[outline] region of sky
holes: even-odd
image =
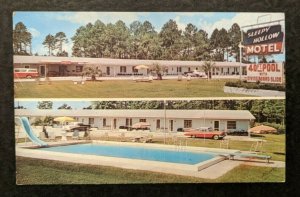
[[[179,29],[183,30],[188,23],[192,23],[199,29],[205,30],[208,33],[209,37],[215,28],[219,29],[224,28],[227,30],[231,27],[233,23],[237,23],[241,27],[254,24],[278,20],[285,19],[284,13],[261,13],[239,12],[29,12],[19,11],[13,13],[13,26],[19,22],[23,22],[33,37],[32,40],[32,54],[38,53],[40,55],[47,54],[47,49],[42,44],[46,36],[49,34],[55,35],[56,33],[61,31],[65,33],[69,41],[62,49],[66,50],[71,56],[72,52],[72,48],[73,44],[70,38],[75,35],[76,30],[81,26],[83,26],[90,22],[93,23],[98,19],[106,24],[110,23],[114,23],[119,20],[122,20],[128,27],[133,21],[137,20],[143,22],[147,20],[151,22],[157,32],[161,30],[162,26],[171,19],[175,20]],[[285,61],[285,54],[281,55],[273,55],[274,59]],[[285,21],[281,22],[283,33],[284,31]]]
[[[72,109],[82,109],[83,107],[87,107],[91,105],[91,102],[89,101],[70,101],[66,100],[60,101],[55,101],[51,100],[53,103],[53,108],[51,109],[56,109],[64,104],[68,104],[67,105],[72,107]],[[22,106],[26,108],[27,109],[37,109],[38,103],[39,101],[36,100],[32,101],[24,101],[16,100],[14,101],[14,105],[15,107],[20,106]]]

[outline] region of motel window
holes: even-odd
[[[181,67],[177,67],[177,72],[182,72],[182,68]]]
[[[227,121],[227,129],[236,129],[236,121]]]
[[[76,72],[82,72],[83,70],[83,66],[76,66]]]
[[[160,120],[158,120],[160,119],[156,120],[156,128],[159,129],[160,127]]]
[[[146,119],[140,119],[139,122],[146,122]]]
[[[105,128],[106,124],[106,118],[103,118],[103,125]]]
[[[89,124],[94,124],[94,118],[89,118]]]
[[[229,68],[227,68],[227,72],[229,75],[230,70],[229,72]]]
[[[126,126],[132,126],[132,119],[130,118],[126,118]]]
[[[126,66],[120,66],[120,72],[122,73],[126,73]]]
[[[188,72],[192,71],[191,70],[190,66],[189,68],[188,66]]]
[[[134,68],[136,67],[132,67],[132,72],[137,73],[138,71],[139,70]]]
[[[30,66],[25,66],[25,68],[30,68]]]
[[[184,120],[184,128],[191,128],[192,126],[192,120]]]

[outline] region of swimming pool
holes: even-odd
[[[145,160],[166,162],[184,164],[189,164],[193,165],[201,162],[209,160],[215,157],[216,155],[209,153],[201,153],[184,151],[180,151],[163,149],[144,147],[138,147],[117,145],[107,144],[78,144],[74,145],[63,146],[44,148],[40,149],[40,150],[57,152],[70,153],[89,155],[106,156],[111,157],[115,157],[133,159],[138,159]]]

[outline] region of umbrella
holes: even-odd
[[[274,128],[269,126],[261,125],[260,125],[255,127],[254,127],[248,130],[251,132],[254,133],[273,133],[278,131]]]
[[[136,68],[134,69],[148,69],[149,67],[145,65],[139,65],[134,67]]]
[[[53,120],[55,121],[64,123],[62,122],[71,122],[75,121],[73,118],[64,116],[62,117],[58,117]]]
[[[146,128],[150,126],[150,124],[146,122],[139,122],[134,124],[133,123],[132,128]]]

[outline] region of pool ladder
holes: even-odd
[[[187,140],[178,139],[180,140],[176,141],[178,140],[174,141],[176,151],[177,150],[178,151],[182,150],[186,150],[187,148]]]

